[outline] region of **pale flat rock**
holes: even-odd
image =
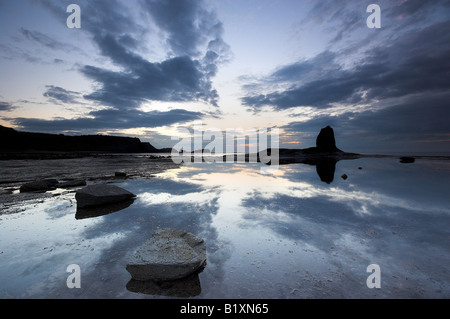
[[[167,228],[156,231],[149,240],[139,247],[128,263],[126,268],[131,275],[133,279],[144,281],[148,280],[159,281],[166,281],[184,278],[192,274],[202,268],[206,265],[206,244],[203,239],[195,235],[176,229]]]
[[[75,197],[77,201],[77,207],[80,208],[109,204],[124,201],[132,198],[136,196],[132,193],[115,185],[99,184],[97,185],[91,185],[83,188],[77,191]]]

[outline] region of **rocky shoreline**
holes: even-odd
[[[127,179],[142,178],[151,178],[155,175],[169,169],[180,167],[169,158],[126,155],[115,156],[111,155],[97,155],[91,156],[62,159],[43,159],[37,160],[21,159],[2,161],[0,169],[0,214],[4,213],[6,207],[19,206],[23,201],[37,200],[73,191],[87,184],[109,183],[120,182]]]

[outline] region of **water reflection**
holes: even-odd
[[[127,283],[126,287],[130,292],[151,295],[157,295],[170,297],[187,298],[194,297],[200,295],[201,291],[200,279],[199,278],[199,274],[198,272],[185,278],[176,280],[159,282],[153,281],[141,281],[132,279]]]
[[[300,164],[305,164],[315,166],[317,174],[322,182],[329,184],[333,183],[336,166],[336,164],[340,160],[333,158],[314,159],[312,158],[307,159],[301,158],[287,158],[279,160],[279,165]],[[354,159],[353,157],[348,159]]]
[[[269,283],[257,285],[245,276],[258,272],[258,278],[277,278],[274,268],[283,273],[308,273],[307,277],[287,276],[293,278],[279,284],[287,290],[304,292],[303,296],[319,296],[326,285],[334,287],[324,295],[369,296],[377,295],[374,291],[365,290],[365,267],[374,261],[385,266],[384,270],[390,281],[386,284],[390,289],[384,290],[382,296],[430,296],[449,291],[448,281],[445,277],[445,266],[448,262],[448,230],[444,225],[448,224],[450,211],[444,189],[448,189],[448,183],[441,174],[443,169],[448,172],[448,163],[436,163],[435,169],[430,170],[425,164],[407,168],[398,166],[395,160],[365,159],[341,162],[336,168],[336,162],[314,163],[322,181],[331,182],[335,171],[348,174],[348,180],[335,180],[332,187],[323,186],[317,182],[308,166],[298,164],[282,165],[275,175],[261,174],[257,167],[249,165],[215,166],[195,166],[168,177],[172,180],[195,183],[216,193],[218,208],[211,225],[218,230],[219,238],[227,247],[220,247],[210,255],[223,265],[223,279],[239,282],[241,286],[253,287],[246,294],[258,298],[258,291],[263,294],[272,289]],[[239,270],[240,276],[226,269],[232,265]],[[418,275],[411,267],[411,261],[421,271]],[[303,288],[291,288],[290,280]],[[218,257],[221,252],[225,252],[226,260]],[[317,288],[317,281],[321,281],[322,288]],[[436,261],[430,266],[429,259]]]
[[[329,184],[334,181],[334,177],[335,169],[337,161],[332,159],[327,160],[318,161],[315,163],[316,167],[316,171],[320,178],[322,182]]]
[[[117,185],[138,195],[133,204],[113,213],[91,218],[79,218],[74,203],[74,193],[22,205],[22,214],[3,214],[0,223],[0,290],[1,296],[75,298],[155,298],[166,297],[229,298],[357,298],[404,297],[449,298],[450,290],[447,267],[449,263],[448,228],[450,212],[448,198],[449,162],[429,162],[417,160],[413,166],[401,164],[396,159],[357,159],[350,161],[315,163],[317,167],[301,164],[282,165],[272,174],[262,174],[260,164],[187,164],[179,168],[166,171],[150,179],[125,180]],[[185,282],[147,283],[132,281],[125,267],[130,255],[159,228],[176,228],[196,234],[206,240],[208,265],[201,273]],[[82,290],[67,289],[65,267],[73,263],[80,264],[82,271]],[[368,289],[365,283],[367,278],[366,267],[372,263],[380,264],[382,274],[382,289]],[[333,178],[346,173],[348,180]]]
[[[81,208],[77,207],[77,210],[75,216],[76,219],[80,219],[97,217],[110,214],[124,209],[128,207],[134,203],[135,198],[115,203],[104,205],[97,205],[99,206]]]

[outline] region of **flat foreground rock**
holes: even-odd
[[[192,274],[202,268],[206,265],[206,245],[203,239],[195,235],[176,229],[169,229],[157,230],[148,241],[139,247],[126,266],[127,271],[130,273],[133,279],[144,281],[150,280],[157,281],[166,281],[184,278]]]
[[[136,196],[128,191],[117,186],[111,185],[99,184],[97,185],[91,185],[77,191],[75,197],[77,201],[77,207],[82,208],[100,205],[115,203],[127,200]]]

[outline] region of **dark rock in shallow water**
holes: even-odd
[[[413,157],[400,157],[400,163],[413,163],[415,162],[415,158]]]
[[[43,179],[45,180],[41,180],[28,183],[25,184],[20,187],[20,192],[32,192],[36,191],[36,192],[40,191],[44,191],[44,192],[48,190],[55,189],[59,182],[55,179]]]
[[[340,177],[345,180],[349,177],[345,174],[344,174]]]
[[[119,172],[115,172],[115,177],[125,177],[128,175],[124,172],[118,171]]]
[[[89,186],[77,191],[75,197],[77,201],[77,207],[82,208],[108,204],[115,203],[131,199],[132,198],[137,196],[132,193],[115,185],[98,184]]]
[[[36,181],[34,182],[26,183],[20,187],[20,192],[22,193],[27,192],[42,191],[46,191],[50,189],[49,184],[44,181]]]
[[[157,230],[148,241],[139,247],[126,266],[127,270],[135,280],[148,281],[146,280],[163,281],[174,280],[184,278],[204,268],[206,264],[206,245],[203,239],[195,235],[176,229],[169,229]]]

